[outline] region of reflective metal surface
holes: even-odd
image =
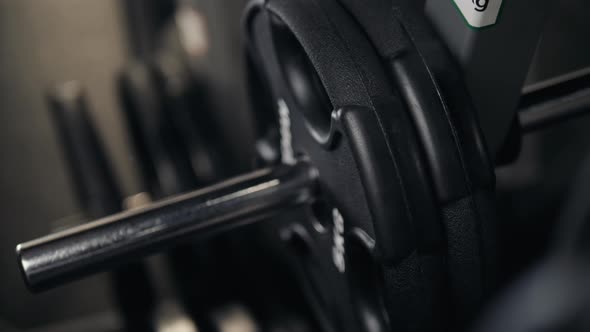
[[[237,226],[262,220],[309,201],[312,195],[316,172],[304,162],[291,166],[279,166],[273,169],[265,169],[232,179],[213,186],[169,199],[145,208],[118,214],[61,232],[18,245],[16,250],[23,275],[29,288],[36,291],[43,290],[92,273],[111,268],[122,263],[148,254],[195,235],[208,235],[216,231],[227,230]]]

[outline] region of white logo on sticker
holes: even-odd
[[[453,0],[469,25],[476,28],[480,28],[492,25],[496,23],[499,15],[502,3],[502,0]]]
[[[332,211],[333,223],[334,223],[333,232],[333,244],[332,253],[333,261],[336,267],[340,273],[345,273],[345,259],[344,236],[344,221],[342,216],[338,209],[334,208]]]

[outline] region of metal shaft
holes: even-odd
[[[27,286],[34,291],[44,290],[95,272],[107,270],[121,264],[149,254],[197,235],[207,235],[219,231],[225,231],[234,227],[263,220],[307,202],[311,199],[316,176],[315,172],[307,163],[300,163],[293,166],[281,166],[271,169],[265,169],[235,178],[210,187],[165,200],[145,208],[118,214],[18,245],[16,249],[21,270]]]
[[[519,115],[520,126],[524,132],[531,132],[564,122],[570,119],[590,114],[590,71],[586,70],[582,70],[573,73],[535,84],[526,88],[521,100]]]

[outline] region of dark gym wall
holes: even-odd
[[[44,99],[46,88],[54,82],[75,79],[81,80],[86,87],[93,114],[115,163],[118,174],[128,192],[136,191],[136,182],[125,137],[120,120],[112,84],[116,70],[122,66],[128,53],[122,30],[123,24],[118,0],[85,1],[73,0],[0,0],[0,256],[0,331],[8,329],[5,325],[29,328],[50,322],[59,321],[108,309],[111,299],[104,276],[90,279],[45,294],[34,296],[27,292],[19,276],[14,254],[14,244],[50,232],[53,221],[76,213],[76,207],[72,197],[60,150],[57,144]]]

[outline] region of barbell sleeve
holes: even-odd
[[[93,273],[104,271],[174,245],[180,241],[195,237],[232,229],[238,226],[264,220],[277,215],[287,210],[309,202],[313,197],[316,172],[306,163],[302,162],[291,166],[283,165],[246,174],[209,187],[158,202],[144,208],[120,213],[18,245],[16,249],[19,264],[26,284],[33,291],[45,290]]]

